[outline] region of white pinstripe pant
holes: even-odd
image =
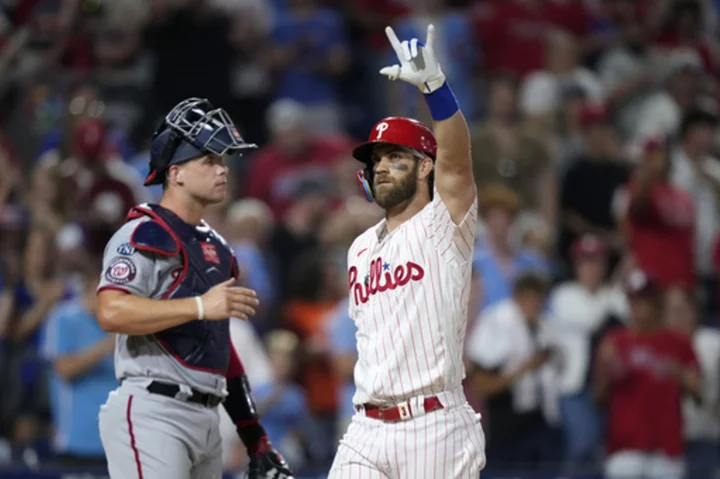
[[[444,408],[404,421],[389,423],[366,417],[362,412],[355,414],[349,427],[340,444],[328,479],[478,479],[481,470],[485,464],[485,440],[480,421],[480,415],[475,413],[462,394],[462,401],[453,401],[463,390],[459,390],[449,402],[441,398]]]

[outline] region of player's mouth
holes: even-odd
[[[390,184],[392,182],[388,179],[376,179],[375,184],[378,185],[386,184]]]

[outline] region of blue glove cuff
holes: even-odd
[[[424,95],[432,117],[434,121],[440,121],[448,119],[452,116],[459,110],[459,106],[455,96],[446,81],[440,88],[431,93]]]

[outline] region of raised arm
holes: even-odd
[[[386,34],[401,64],[383,68],[380,73],[387,76],[392,80],[400,79],[418,87],[423,93],[433,119],[433,128],[438,147],[435,165],[435,185],[438,193],[448,209],[454,222],[458,225],[468,212],[476,196],[476,189],[473,173],[470,149],[470,137],[467,123],[439,65],[434,49],[434,26],[428,25],[426,44],[415,38],[408,41],[400,41],[391,27],[386,27]]]
[[[435,183],[438,193],[447,207],[453,220],[457,225],[461,222],[470,208],[476,197],[476,188],[470,156],[470,144],[468,127],[462,112],[459,110],[447,120],[434,121],[434,131],[438,144],[438,149],[435,167]]]

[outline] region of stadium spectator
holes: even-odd
[[[396,24],[400,19],[411,11],[411,7],[406,0],[352,0],[348,2],[340,2],[346,4],[346,20],[351,31],[355,31],[357,38],[356,42],[355,59],[360,65],[360,80],[363,84],[365,93],[363,105],[371,127],[378,118],[383,118],[391,114],[390,105],[394,104],[389,94],[391,90],[384,78],[377,75],[378,71],[392,59],[392,51],[388,44],[384,30],[386,26]]]
[[[356,413],[353,401],[353,396],[355,392],[354,369],[357,358],[356,338],[357,328],[349,313],[347,299],[338,303],[329,320],[327,326],[329,330],[328,334],[335,372],[341,384],[336,438],[340,439],[349,426],[352,416]]]
[[[518,250],[512,239],[511,230],[514,218],[519,208],[519,197],[510,189],[501,185],[487,187],[480,191],[478,198],[479,209],[486,231],[480,244],[476,245],[473,260],[473,273],[478,291],[478,303],[470,307],[476,314],[497,303],[511,297],[515,278],[528,270],[539,270],[547,273],[548,264],[537,253],[527,250]]]
[[[315,450],[320,455],[315,457],[318,466],[324,467],[329,465],[334,455],[337,416],[340,397],[340,382],[333,365],[327,325],[338,302],[347,295],[347,285],[345,272],[340,270],[341,263],[323,250],[318,249],[301,255],[289,273],[290,280],[287,300],[281,312],[283,327],[295,332],[302,341],[301,358],[298,369],[298,377],[307,395],[307,402],[312,422],[312,434]]]
[[[663,288],[673,285],[681,285],[694,286],[696,281],[695,266],[695,248],[694,235],[696,208],[691,196],[670,183],[669,174],[670,167],[666,142],[652,138],[645,143],[643,157],[627,187],[617,200],[618,213],[624,219],[629,248],[639,267],[658,282]]]
[[[260,145],[264,145],[268,138],[268,129],[266,123],[257,119],[263,118],[273,93],[273,86],[270,53],[272,47],[270,39],[274,20],[269,2],[262,0],[255,0],[240,2],[232,0],[218,0],[214,3],[222,2],[232,16],[233,20],[230,35],[230,42],[234,51],[231,69],[231,85],[234,102],[229,110],[243,137]]]
[[[258,296],[264,299],[252,320],[262,328],[264,323],[269,322],[269,316],[273,311],[272,307],[277,298],[277,281],[273,258],[269,256],[268,248],[269,238],[274,226],[274,220],[268,206],[260,201],[253,199],[243,199],[233,203],[227,211],[227,232],[225,237],[235,253],[240,271],[240,277],[243,284],[257,292]]]
[[[246,189],[247,195],[262,200],[270,206],[276,218],[282,218],[304,180],[310,179],[325,183],[329,188],[332,184],[332,166],[350,150],[350,142],[344,137],[332,137],[314,134],[308,128],[312,121],[305,106],[295,101],[285,99],[272,104],[268,111],[267,119],[271,135],[271,142],[256,153],[248,170]]]
[[[715,114],[701,110],[691,110],[684,115],[680,127],[680,141],[677,148],[672,152],[671,159],[670,181],[672,185],[684,191],[693,198],[696,210],[695,219],[695,266],[699,278],[709,280],[712,274],[712,258],[715,240],[720,222],[720,161],[711,155],[713,146],[714,133],[718,120]]]
[[[590,20],[582,1],[572,0],[567,1],[555,0],[509,0],[501,2],[486,1],[478,3],[475,13],[477,32],[486,50],[486,59],[487,69],[491,72],[509,71],[523,77],[527,74],[542,68],[544,61],[544,48],[548,31],[554,27],[569,31],[575,36],[581,39],[589,32]]]
[[[549,302],[548,328],[552,331],[552,341],[561,358],[559,370],[559,404],[565,441],[565,471],[570,477],[593,468],[599,460],[602,427],[600,411],[595,407],[590,388],[592,361],[599,339],[609,327],[620,324],[626,318],[626,305],[623,290],[606,283],[609,247],[600,238],[590,235],[582,235],[576,239],[571,248],[574,278],[557,286],[552,290]]]
[[[713,42],[708,35],[704,35],[703,18],[708,10],[701,0],[682,0],[673,2],[667,10],[664,22],[663,29],[655,40],[657,46],[668,51],[683,48],[693,50],[700,58],[705,71],[714,75],[718,74],[717,42]]]
[[[512,297],[499,302],[482,312],[467,340],[466,353],[473,364],[470,379],[476,392],[487,400],[487,445],[488,467],[495,467],[501,470],[535,468],[539,467],[548,456],[549,442],[549,430],[544,410],[544,380],[541,369],[551,357],[543,336],[543,309],[549,285],[545,278],[533,273],[527,273],[519,276],[515,282]]]
[[[669,327],[690,337],[699,364],[701,377],[703,381],[701,402],[695,402],[691,397],[686,397],[683,402],[684,433],[688,474],[692,477],[709,477],[716,473],[720,462],[720,418],[718,414],[720,406],[720,333],[716,328],[703,326],[701,322],[701,309],[698,301],[693,292],[682,288],[673,288],[665,296],[665,321]]]
[[[612,2],[602,2],[603,18],[599,22],[605,21],[606,27],[599,27],[607,30],[609,36],[616,36],[618,41],[610,44],[607,48],[600,52],[596,67],[608,105],[614,109],[614,122],[623,143],[635,135],[635,130],[640,127],[638,117],[641,111],[641,106],[654,92],[652,79],[654,70],[651,70],[651,49],[644,31],[637,5],[632,2],[620,1]]]
[[[100,272],[98,263],[94,262],[93,266],[86,271],[84,291],[81,297],[60,304],[53,309],[45,325],[42,350],[43,356],[51,364],[50,399],[54,432],[54,449],[61,464],[68,466],[104,466],[106,462],[99,432],[97,414],[88,414],[88,411],[98,411],[118,382],[114,375],[113,358],[115,338],[102,330],[96,321],[97,300],[96,293]]]
[[[558,248],[561,259],[569,261],[570,246],[583,234],[592,234],[598,236],[612,249],[618,249],[623,246],[616,218],[613,213],[613,201],[618,189],[627,182],[629,175],[628,167],[616,156],[613,144],[615,140],[613,129],[604,106],[589,103],[584,105],[579,113],[584,147],[582,153],[573,160],[561,181],[560,194],[560,210],[561,226]]]
[[[149,130],[153,129],[154,118],[151,111],[146,106],[151,103],[150,92],[153,80],[151,59],[142,42],[142,25],[135,15],[135,11],[125,10],[104,21],[98,32],[93,48],[97,64],[93,77],[98,90],[99,97],[103,99],[104,108],[102,115],[104,120],[118,130],[127,138],[134,152],[142,144]],[[129,152],[122,152],[125,159],[129,158]]]
[[[258,412],[263,418],[263,423],[270,439],[282,454],[297,467],[302,467],[304,460],[303,445],[311,444],[308,423],[310,419],[305,391],[291,380],[298,370],[296,361],[300,347],[298,336],[286,330],[274,330],[267,335],[265,341],[273,372],[271,381],[257,387],[254,391],[257,403]]]
[[[555,219],[555,191],[556,185],[552,163],[545,145],[542,140],[524,130],[520,124],[516,105],[517,99],[515,82],[511,76],[498,76],[491,79],[488,89],[489,99],[489,115],[487,121],[472,127],[472,147],[474,176],[479,190],[491,184],[502,183],[513,189],[520,194],[521,208],[538,209],[550,220]]]
[[[338,77],[346,72],[349,62],[345,27],[340,16],[336,12],[318,6],[316,0],[286,0],[286,10],[279,14],[272,35],[275,49],[272,54],[273,65],[277,72],[278,82],[275,99],[291,99],[305,105],[308,122],[306,127],[316,133],[338,133],[342,131],[344,118],[339,102]]]
[[[332,186],[321,182],[310,180],[306,180],[299,186],[292,203],[284,215],[283,221],[277,222],[270,238],[270,252],[275,261],[276,273],[280,279],[278,299],[282,302],[286,301],[291,282],[290,276],[296,262],[306,253],[311,252],[319,246],[318,232],[327,219],[327,215],[331,203],[328,190]]]
[[[154,10],[146,29],[146,45],[153,56],[154,66],[154,74],[152,92],[153,103],[145,106],[153,112],[169,111],[181,99],[192,97],[208,98],[214,105],[232,105],[232,98],[230,84],[232,63],[234,55],[233,49],[228,41],[231,25],[231,17],[223,12],[215,10],[210,3],[201,0],[150,2]],[[213,69],[211,74],[205,74],[209,68]]]
[[[578,45],[575,38],[570,34],[561,30],[551,30],[546,41],[544,56],[545,63],[543,68],[528,75],[524,80],[520,89],[520,101],[521,109],[527,113],[532,111],[529,105],[545,101],[552,108],[557,107],[567,92],[574,88],[580,89],[589,101],[595,103],[603,102],[604,93],[601,85],[595,73],[580,64]],[[550,95],[546,94],[545,85],[546,81],[550,83],[551,87]],[[547,98],[538,98],[544,96]]]
[[[608,423],[606,441],[605,477],[609,479],[637,477],[672,479],[682,479],[685,469],[683,436],[682,401],[685,393],[689,393],[697,400],[702,397],[702,392],[697,360],[687,336],[666,329],[662,322],[661,285],[640,269],[628,275],[626,287],[629,303],[628,326],[616,328],[608,332],[603,339],[598,352],[594,389],[596,398],[608,404]]]
[[[629,134],[626,147],[631,154],[635,153],[649,137],[666,136],[676,136],[684,114],[690,110],[700,107],[707,103],[702,86],[704,82],[700,60],[694,52],[675,50],[667,56],[654,52],[652,67],[645,67],[650,71],[652,83],[644,85],[643,102],[634,105],[629,113],[632,117],[632,123],[629,127]],[[711,99],[709,107],[713,109],[717,107]]]

